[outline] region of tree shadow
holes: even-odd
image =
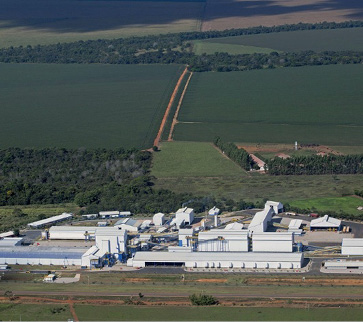
[[[57,32],[84,32],[103,31],[136,26],[147,27],[153,25],[165,25],[187,19],[203,19],[203,21],[210,21],[214,19],[229,18],[250,18],[262,16],[271,16],[296,14],[321,13],[321,21],[325,21],[324,14],[339,11],[345,20],[358,20],[363,19],[363,0],[317,0],[313,3],[292,6],[290,2],[287,6],[283,2],[276,0],[252,0],[248,1],[218,0],[208,0],[205,10],[205,0],[163,0],[159,1],[149,0],[144,1],[138,0],[129,1],[117,0],[30,0],[0,0],[0,29],[15,27],[27,27]],[[257,19],[256,25],[262,24]]]

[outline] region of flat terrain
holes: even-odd
[[[205,1],[194,0],[162,1],[113,1],[45,0],[0,0],[0,47],[7,47],[11,46],[45,44],[82,40],[106,38],[119,38],[123,37],[186,31],[199,31]]]
[[[363,44],[361,40],[363,37],[363,28],[352,28],[350,29],[341,29],[311,30],[282,32],[263,34],[218,38],[195,41],[193,49],[198,54],[204,53],[211,54],[215,52],[226,52],[234,54],[264,53],[274,51],[287,51],[291,52],[308,50],[319,51],[342,51],[346,50],[363,51]]]
[[[350,175],[332,176],[328,175],[314,176],[279,176],[273,177],[266,175],[255,174],[248,176],[222,177],[171,177],[157,178],[155,187],[169,189],[176,192],[190,192],[200,196],[209,195],[230,198],[237,200],[242,199],[252,201],[260,201],[265,198],[272,200],[278,200],[282,202],[291,202],[292,200],[311,199],[313,195],[315,198],[336,197],[340,197],[344,194],[353,194],[355,189],[361,189],[363,180],[363,175]]]
[[[316,198],[305,200],[296,200],[290,203],[291,206],[297,207],[301,209],[312,209],[312,211],[327,212],[332,211],[337,212],[341,211],[346,213],[355,214],[363,214],[363,211],[356,210],[358,206],[363,206],[363,198],[356,197],[350,196],[345,197],[335,198]]]
[[[202,31],[213,30],[220,30],[236,28],[241,28],[258,25],[269,26],[304,22],[311,23],[329,21],[340,22],[350,20],[363,20],[363,2],[355,0],[272,0],[261,1],[241,0],[208,0],[205,10],[202,27]]]
[[[152,172],[152,174],[158,178],[169,177],[196,177],[200,176],[204,177],[233,176],[245,176],[246,172],[225,156],[210,143],[196,142],[164,142],[161,147],[161,151],[154,154]]]
[[[295,320],[299,321],[306,320],[315,321],[359,320],[363,318],[363,310],[359,308],[334,308],[336,309],[328,308],[301,309],[285,308],[272,308],[210,307],[136,307],[108,306],[101,318],[110,321],[118,320],[159,321],[175,320],[182,321],[195,321],[199,320],[204,321],[262,321],[266,320],[271,321],[291,321]],[[98,319],[96,317],[100,310],[101,306],[80,305],[75,306],[77,314],[80,319],[89,321]]]
[[[273,143],[292,143],[296,140],[300,143],[312,143],[347,146],[352,145],[363,145],[363,119],[356,116],[361,114],[361,102],[363,98],[363,90],[362,65],[331,65],[329,66],[290,68],[284,68],[272,70],[262,70],[243,72],[217,73],[196,73],[192,78],[181,108],[174,134],[174,140],[191,141],[212,141],[215,136],[221,136],[225,141],[240,142]]]
[[[0,69],[0,148],[11,147],[31,147],[40,148],[44,147],[91,148],[114,148],[121,147],[150,148],[158,130],[165,109],[176,81],[181,73],[182,67],[174,65],[93,65],[1,64]]]

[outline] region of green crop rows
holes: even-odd
[[[289,51],[291,52],[309,50],[318,51],[327,51],[354,50],[359,51],[363,50],[363,43],[361,40],[363,37],[363,28],[353,28],[351,29],[341,29],[311,30],[284,32],[241,36],[233,37],[218,38],[199,41],[194,41],[194,51],[198,54],[205,53],[212,54],[215,52],[227,52],[233,54],[239,54],[262,53],[274,51]]]
[[[81,147],[92,148],[96,147],[109,148],[123,147],[150,148],[157,132],[170,95],[181,72],[181,67],[174,65],[135,65],[131,66],[91,65],[2,64],[0,68],[0,148],[9,147],[61,147],[76,148]]]
[[[363,119],[358,117],[361,112],[363,77],[362,79],[363,65],[332,65],[329,66],[292,68],[243,72],[219,73],[196,73],[192,78],[179,115],[179,123],[176,127],[174,139],[186,141],[211,141],[217,135],[221,136],[224,140],[237,142],[290,143],[296,140],[300,143],[316,143],[330,145],[363,145]]]

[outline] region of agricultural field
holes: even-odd
[[[46,147],[85,148],[150,148],[158,130],[166,106],[176,82],[184,68],[176,65],[69,65],[25,64],[1,64],[0,69],[0,111],[2,116],[0,120],[0,148],[11,147],[28,147],[41,148]]]
[[[323,1],[317,0],[269,0],[258,2],[259,1],[239,0],[235,1],[231,0],[218,1],[214,0],[208,0],[205,9],[202,27],[202,31],[215,30],[220,30],[236,28],[242,28],[259,25],[268,26],[299,23],[299,22],[312,23],[327,21],[331,21],[340,22],[350,20],[363,20],[363,2],[354,0],[338,0],[334,1],[324,0]]]
[[[231,37],[218,38],[194,41],[193,44],[193,49],[196,54],[200,54],[204,53],[211,54],[215,52],[227,52],[233,54],[269,53],[273,51],[278,51],[292,52],[308,50],[317,51],[342,51],[346,50],[359,51],[363,51],[363,44],[361,40],[363,37],[363,28],[353,28],[349,29],[306,30],[302,31],[278,32],[274,33],[250,35]]]
[[[31,205],[23,206],[25,205],[13,206],[4,206],[0,207],[0,232],[8,231],[13,229],[15,227],[25,226],[29,223],[40,219],[40,216],[49,217],[59,215],[65,212],[70,212],[74,213],[79,208],[74,204],[61,204],[57,205]]]
[[[295,200],[290,203],[291,206],[297,207],[301,209],[312,209],[312,211],[317,211],[320,213],[332,211],[336,212],[341,211],[345,213],[354,214],[363,214],[363,211],[356,210],[358,206],[363,206],[363,198],[356,197],[350,196],[345,197],[333,198],[318,198],[303,200]]]
[[[292,144],[296,141],[302,144],[314,144],[348,146],[363,146],[363,140],[362,132],[363,126],[363,119],[356,116],[361,114],[361,102],[363,98],[363,90],[362,65],[331,65],[329,66],[287,68],[241,72],[219,73],[195,73],[192,78],[181,108],[178,119],[179,123],[175,127],[174,139],[182,141],[212,141],[215,136],[219,136],[226,141],[239,142],[272,143],[285,143]]]
[[[200,30],[201,21],[205,0],[151,1],[116,1],[108,0],[104,1],[48,0],[1,0],[0,25],[0,47],[27,45],[48,44],[81,40],[108,38],[108,39],[132,36],[137,36],[175,32],[196,31]]]
[[[239,176],[245,176],[246,172],[225,156],[211,143],[195,142],[164,142],[161,146],[161,151],[154,154],[152,171],[152,175],[158,178],[169,177],[194,177]]]

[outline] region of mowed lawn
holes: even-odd
[[[348,50],[359,51],[363,51],[363,43],[361,40],[363,37],[363,28],[347,28],[344,29],[308,30],[296,31],[276,32],[265,34],[247,35],[232,37],[227,37],[210,39],[195,41],[193,49],[198,54],[206,53],[211,54],[215,52],[226,52],[234,54],[264,53],[274,51],[283,51],[294,52],[307,50],[320,51],[343,51]]]
[[[102,306],[76,305],[75,310],[80,320],[91,321],[99,320],[110,321],[136,320],[137,321],[266,321],[301,321],[305,320],[314,321],[354,321],[363,319],[363,310],[360,308],[311,308],[307,309],[285,308],[261,308],[255,307],[251,308],[231,307],[167,307],[117,306],[106,306]]]
[[[291,143],[297,141],[301,143],[313,143],[345,146],[350,145],[363,146],[363,121],[362,114],[363,88],[363,65],[332,65],[316,67],[284,68],[272,70],[259,70],[243,72],[217,73],[194,73],[180,111],[174,135],[174,140],[189,141],[212,141],[215,136],[221,136],[224,140],[238,142],[275,143]]]
[[[154,154],[152,171],[152,175],[158,178],[169,177],[206,177],[229,176],[245,176],[246,172],[225,156],[210,143],[194,142],[164,142],[161,147],[161,151]]]
[[[82,40],[108,38],[116,38],[176,32],[199,31],[205,0],[198,0],[156,1],[152,0],[144,1],[120,1],[104,0],[100,1],[56,0],[1,0],[0,21],[0,47],[26,45],[49,44]]]
[[[358,206],[363,206],[363,198],[361,198],[350,196],[345,197],[331,198],[316,198],[304,200],[296,200],[291,202],[290,205],[302,209],[310,209],[314,211],[326,212],[333,211],[335,212],[340,211],[351,214],[363,214],[363,211],[356,210]]]
[[[168,101],[182,68],[175,65],[135,65],[131,66],[109,65],[90,65],[0,64],[0,148],[11,147],[30,147],[41,148],[45,147],[90,148],[112,148],[121,147],[150,148],[158,130]]]

